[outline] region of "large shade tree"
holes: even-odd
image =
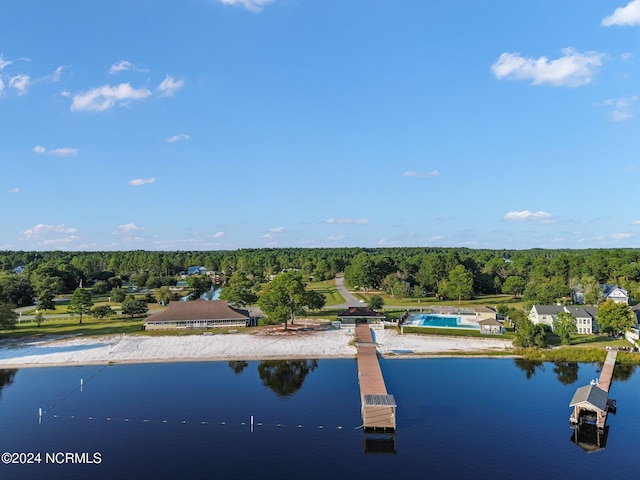
[[[264,287],[263,291],[258,301],[259,307],[271,322],[276,323],[284,323],[286,330],[288,321],[294,322],[295,316],[304,313],[305,309],[309,302],[309,297],[305,287],[305,283],[301,273],[296,271],[287,271],[278,275]]]
[[[470,272],[462,265],[458,265],[449,272],[449,278],[447,284],[447,295],[451,298],[457,298],[459,305],[462,299],[468,299],[472,297],[473,293],[473,278]]]

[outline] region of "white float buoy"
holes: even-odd
[[[82,393],[83,390],[83,380],[81,377],[80,382],[80,389]]]
[[[253,432],[254,430],[254,418],[252,414],[250,417],[250,431]]]
[[[39,424],[41,423],[42,419],[42,408],[39,408],[38,414],[39,418]]]

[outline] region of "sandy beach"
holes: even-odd
[[[244,333],[208,335],[164,336],[123,335],[117,336],[71,338],[44,340],[24,340],[0,348],[0,368],[119,363],[155,363],[179,361],[215,361],[301,358],[355,358],[356,352],[352,335],[345,329],[338,330],[331,329],[322,331],[301,331],[284,334],[277,332]],[[473,352],[503,351],[512,347],[510,340],[412,335],[400,335],[394,330],[375,331],[374,338],[379,352],[385,356],[412,357],[447,353],[452,355]]]

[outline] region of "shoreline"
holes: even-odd
[[[317,331],[267,335],[245,334],[163,336],[117,335],[93,337],[70,337],[19,341],[7,346],[0,347],[0,369],[66,366],[134,364],[190,362],[283,360],[290,359],[356,359],[356,348],[353,335],[342,330]],[[511,340],[435,336],[408,334],[401,335],[391,330],[375,331],[376,348],[383,359],[467,357],[510,357],[504,353],[512,349]]]

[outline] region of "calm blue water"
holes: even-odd
[[[468,322],[458,316],[431,314],[410,314],[405,323],[405,325],[428,327],[447,328],[466,328],[479,329],[479,324]]]
[[[556,479],[627,478],[634,467],[630,455],[636,448],[639,435],[640,374],[626,372],[631,378],[613,383],[611,396],[618,401],[618,415],[609,417],[606,448],[590,455],[571,442],[568,404],[576,388],[598,376],[594,365],[531,365],[509,359],[406,359],[381,361],[388,391],[396,396],[398,423],[394,454],[366,453],[361,421],[355,360],[320,360],[286,364],[255,362],[229,364],[224,362],[40,368],[3,371],[0,380],[0,452],[37,452],[43,454],[42,464],[0,465],[1,479],[58,478],[117,478],[316,479],[394,478],[471,479],[539,479],[541,475]],[[101,464],[44,464],[46,452],[100,453]],[[38,407],[47,411],[38,425]],[[255,420],[253,433],[249,425],[251,414]],[[83,391],[78,390],[81,377],[84,381]]]

